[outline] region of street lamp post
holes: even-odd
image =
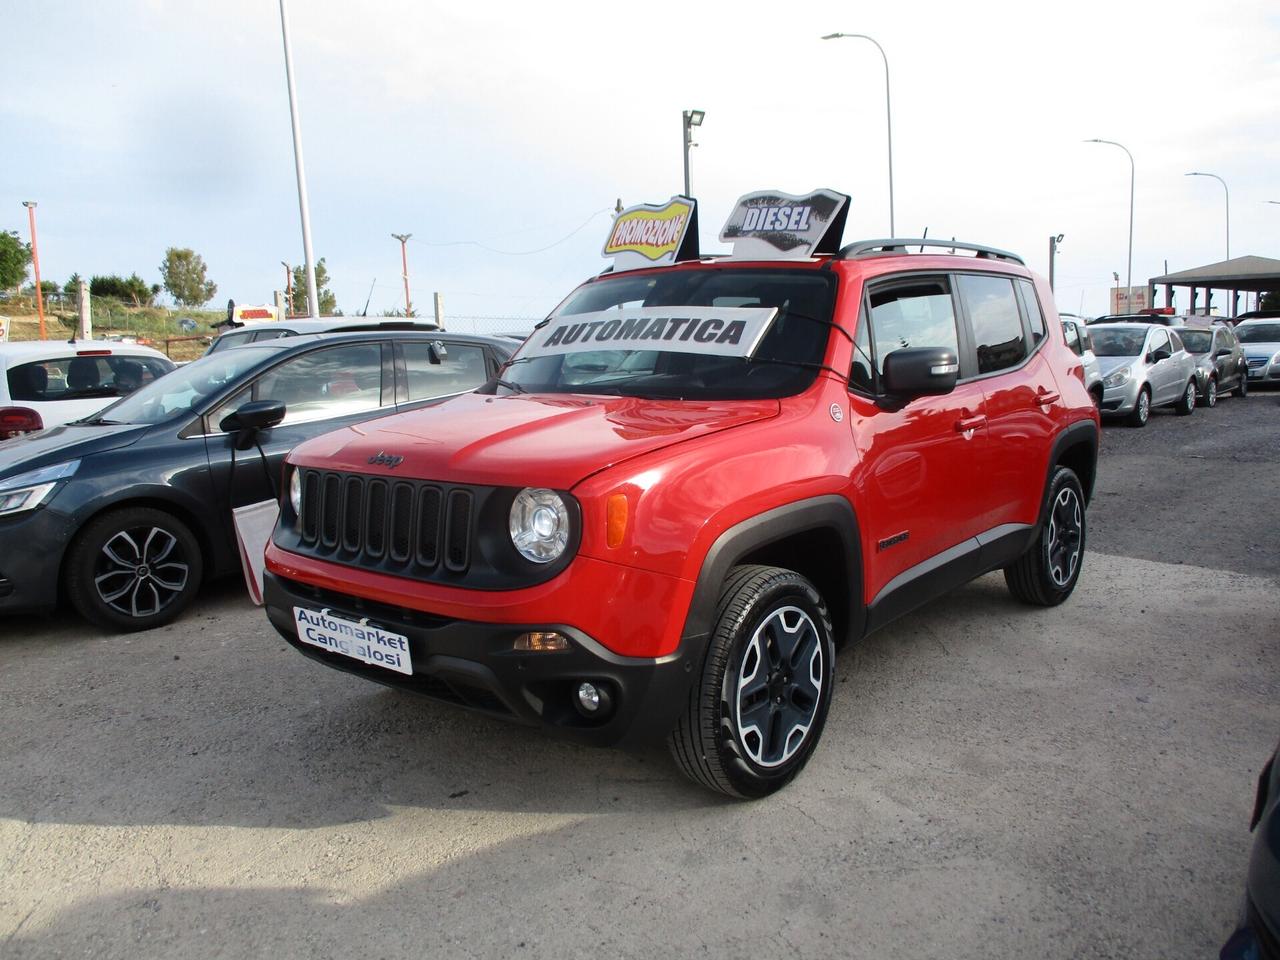
[[[399,240],[402,248],[402,275],[404,284],[405,302],[405,316],[409,317],[412,313],[410,297],[409,280],[407,265],[406,243],[412,234],[398,234],[392,233],[393,238]]]
[[[888,172],[890,223],[890,237],[896,236],[894,208],[892,129],[890,87],[890,75],[887,57],[883,48],[878,41],[868,35],[860,34],[833,33],[822,37],[823,40],[846,38],[867,40],[874,44],[879,51],[884,62],[885,73],[886,117],[888,153]]]
[[[280,13],[292,131],[303,243],[308,297],[308,309],[310,318],[319,318],[319,304],[311,236],[309,210],[296,90],[293,74],[292,52],[289,36],[286,0],[279,0]]]
[[[1135,187],[1136,179],[1136,168],[1132,155],[1128,149],[1118,142],[1094,138],[1084,142],[1099,143],[1117,146],[1124,151],[1130,160],[1131,168],[1130,210],[1129,225],[1128,260],[1126,279],[1125,302],[1125,311],[1130,310],[1130,303],[1132,287],[1132,261]]]
[[[682,117],[682,133],[684,180],[684,196],[691,196],[690,177],[690,148],[697,145],[692,140],[692,128],[701,126],[705,117],[705,110],[683,110]]]
[[[1049,236],[1049,271],[1048,278],[1051,291],[1053,291],[1055,286],[1055,262],[1058,246],[1064,238],[1064,234],[1058,234]]]
[[[1185,176],[1194,176],[1209,177],[1217,180],[1223,185],[1226,204],[1226,259],[1230,261],[1230,214],[1229,191],[1226,183],[1224,179],[1216,174],[1200,172],[1190,172]]]
[[[46,332],[40,272],[38,254],[38,248],[35,215],[36,201],[23,201],[23,206],[27,208],[29,216],[29,223],[37,305],[39,324],[39,335],[41,340],[46,339]]]

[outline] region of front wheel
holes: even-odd
[[[1216,378],[1210,377],[1208,381],[1205,393],[1205,406],[1210,409],[1216,406],[1218,395]]]
[[[203,577],[203,563],[198,541],[187,525],[170,513],[147,507],[131,507],[110,512],[91,521],[80,533],[68,554],[66,570],[66,592],[82,617],[99,626],[122,631],[138,631],[162,625],[177,617],[193,600]]]
[[[833,688],[834,646],[830,619],[823,599],[814,586],[799,573],[776,567],[748,565],[732,569],[723,587],[700,678],[695,683],[686,708],[668,739],[671,751],[682,772],[705,787],[738,798],[760,798],[780,789],[799,773],[815,749],[825,723]]]
[[[1149,387],[1144,385],[1140,390],[1134,407],[1126,421],[1129,426],[1138,427],[1145,427],[1149,418],[1151,407],[1151,395]]]
[[[1245,398],[1248,394],[1248,378],[1247,371],[1241,371],[1238,376],[1238,383],[1233,394],[1239,398]]]
[[[1024,603],[1041,606],[1052,606],[1062,603],[1074,590],[1082,568],[1086,539],[1086,515],[1083,490],[1075,472],[1065,466],[1057,466],[1051,476],[1046,503],[1038,536],[1026,552],[1004,571],[1006,582],[1013,596]]]
[[[1196,404],[1196,399],[1197,393],[1194,378],[1188,382],[1180,399],[1175,405],[1175,411],[1178,416],[1188,416],[1194,411]]]

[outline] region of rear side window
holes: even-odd
[[[79,356],[29,362],[10,368],[7,372],[9,394],[13,401],[44,402],[122,397],[165,374],[171,368],[156,358],[121,355],[105,356]]]
[[[430,344],[424,342],[402,343],[409,402],[471,391],[486,383],[488,378],[483,349],[477,346],[443,342],[443,350],[437,348],[438,363],[432,363]],[[586,356],[596,357],[594,353]]]
[[[225,333],[217,337],[206,352],[211,353],[215,351],[245,344],[249,342],[253,334],[253,330],[244,330],[229,333]]]
[[[1063,322],[1064,335],[1067,345],[1075,354],[1080,355],[1082,351],[1079,332],[1075,324],[1070,322]]]
[[[870,295],[872,352],[876,374],[883,374],[885,357],[894,350],[913,347],[944,347],[959,355],[957,332],[952,299],[946,278],[917,279],[872,291]]]
[[[1037,345],[1046,337],[1046,329],[1044,317],[1040,307],[1037,295],[1033,284],[1026,280],[1019,279],[1016,282],[1021,293],[1032,335],[1033,345]]]
[[[1012,280],[1005,277],[964,274],[957,277],[959,294],[970,319],[977,357],[979,374],[991,373],[1017,366],[1027,356],[1028,350]]]

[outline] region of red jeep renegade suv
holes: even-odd
[[[981,246],[947,243],[950,253],[907,253],[927,240],[858,242],[830,254],[778,260],[708,258],[599,275],[578,287],[534,333],[497,381],[441,405],[348,428],[299,445],[288,457],[280,522],[267,549],[266,608],[273,625],[301,653],[338,669],[601,745],[664,737],[683,772],[704,786],[738,797],[763,797],[794,778],[817,746],[833,695],[834,650],[975,577],[1001,568],[1015,597],[1049,607],[1069,597],[1080,574],[1100,426],[1077,356],[1066,346],[1050,290],[1013,255]]]

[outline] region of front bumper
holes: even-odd
[[[687,642],[667,656],[656,658],[623,657],[609,651],[578,629],[555,623],[513,624],[458,620],[363,599],[266,572],[264,596],[267,615],[281,636],[301,653],[324,664],[379,682],[492,715],[534,726],[577,741],[600,746],[632,746],[655,742],[666,736],[685,704],[702,652]],[[405,675],[306,644],[297,639],[294,606],[356,620],[367,618],[370,624],[407,637],[414,673]],[[529,630],[557,630],[570,639],[570,650],[551,653],[514,652],[513,639]],[[608,689],[612,704],[606,716],[587,718],[574,707],[577,688],[584,680]]]
[[[1100,409],[1103,414],[1129,414],[1134,408],[1143,382],[1138,379],[1132,377],[1124,383],[1114,387],[1104,387],[1103,398]]]
[[[1251,358],[1247,359],[1248,380],[1252,383],[1258,383],[1265,382],[1280,383],[1280,363],[1271,362],[1270,356],[1261,358]]]
[[[67,545],[75,531],[70,519],[46,506],[0,519],[0,612],[47,611],[56,607],[61,562]]]

